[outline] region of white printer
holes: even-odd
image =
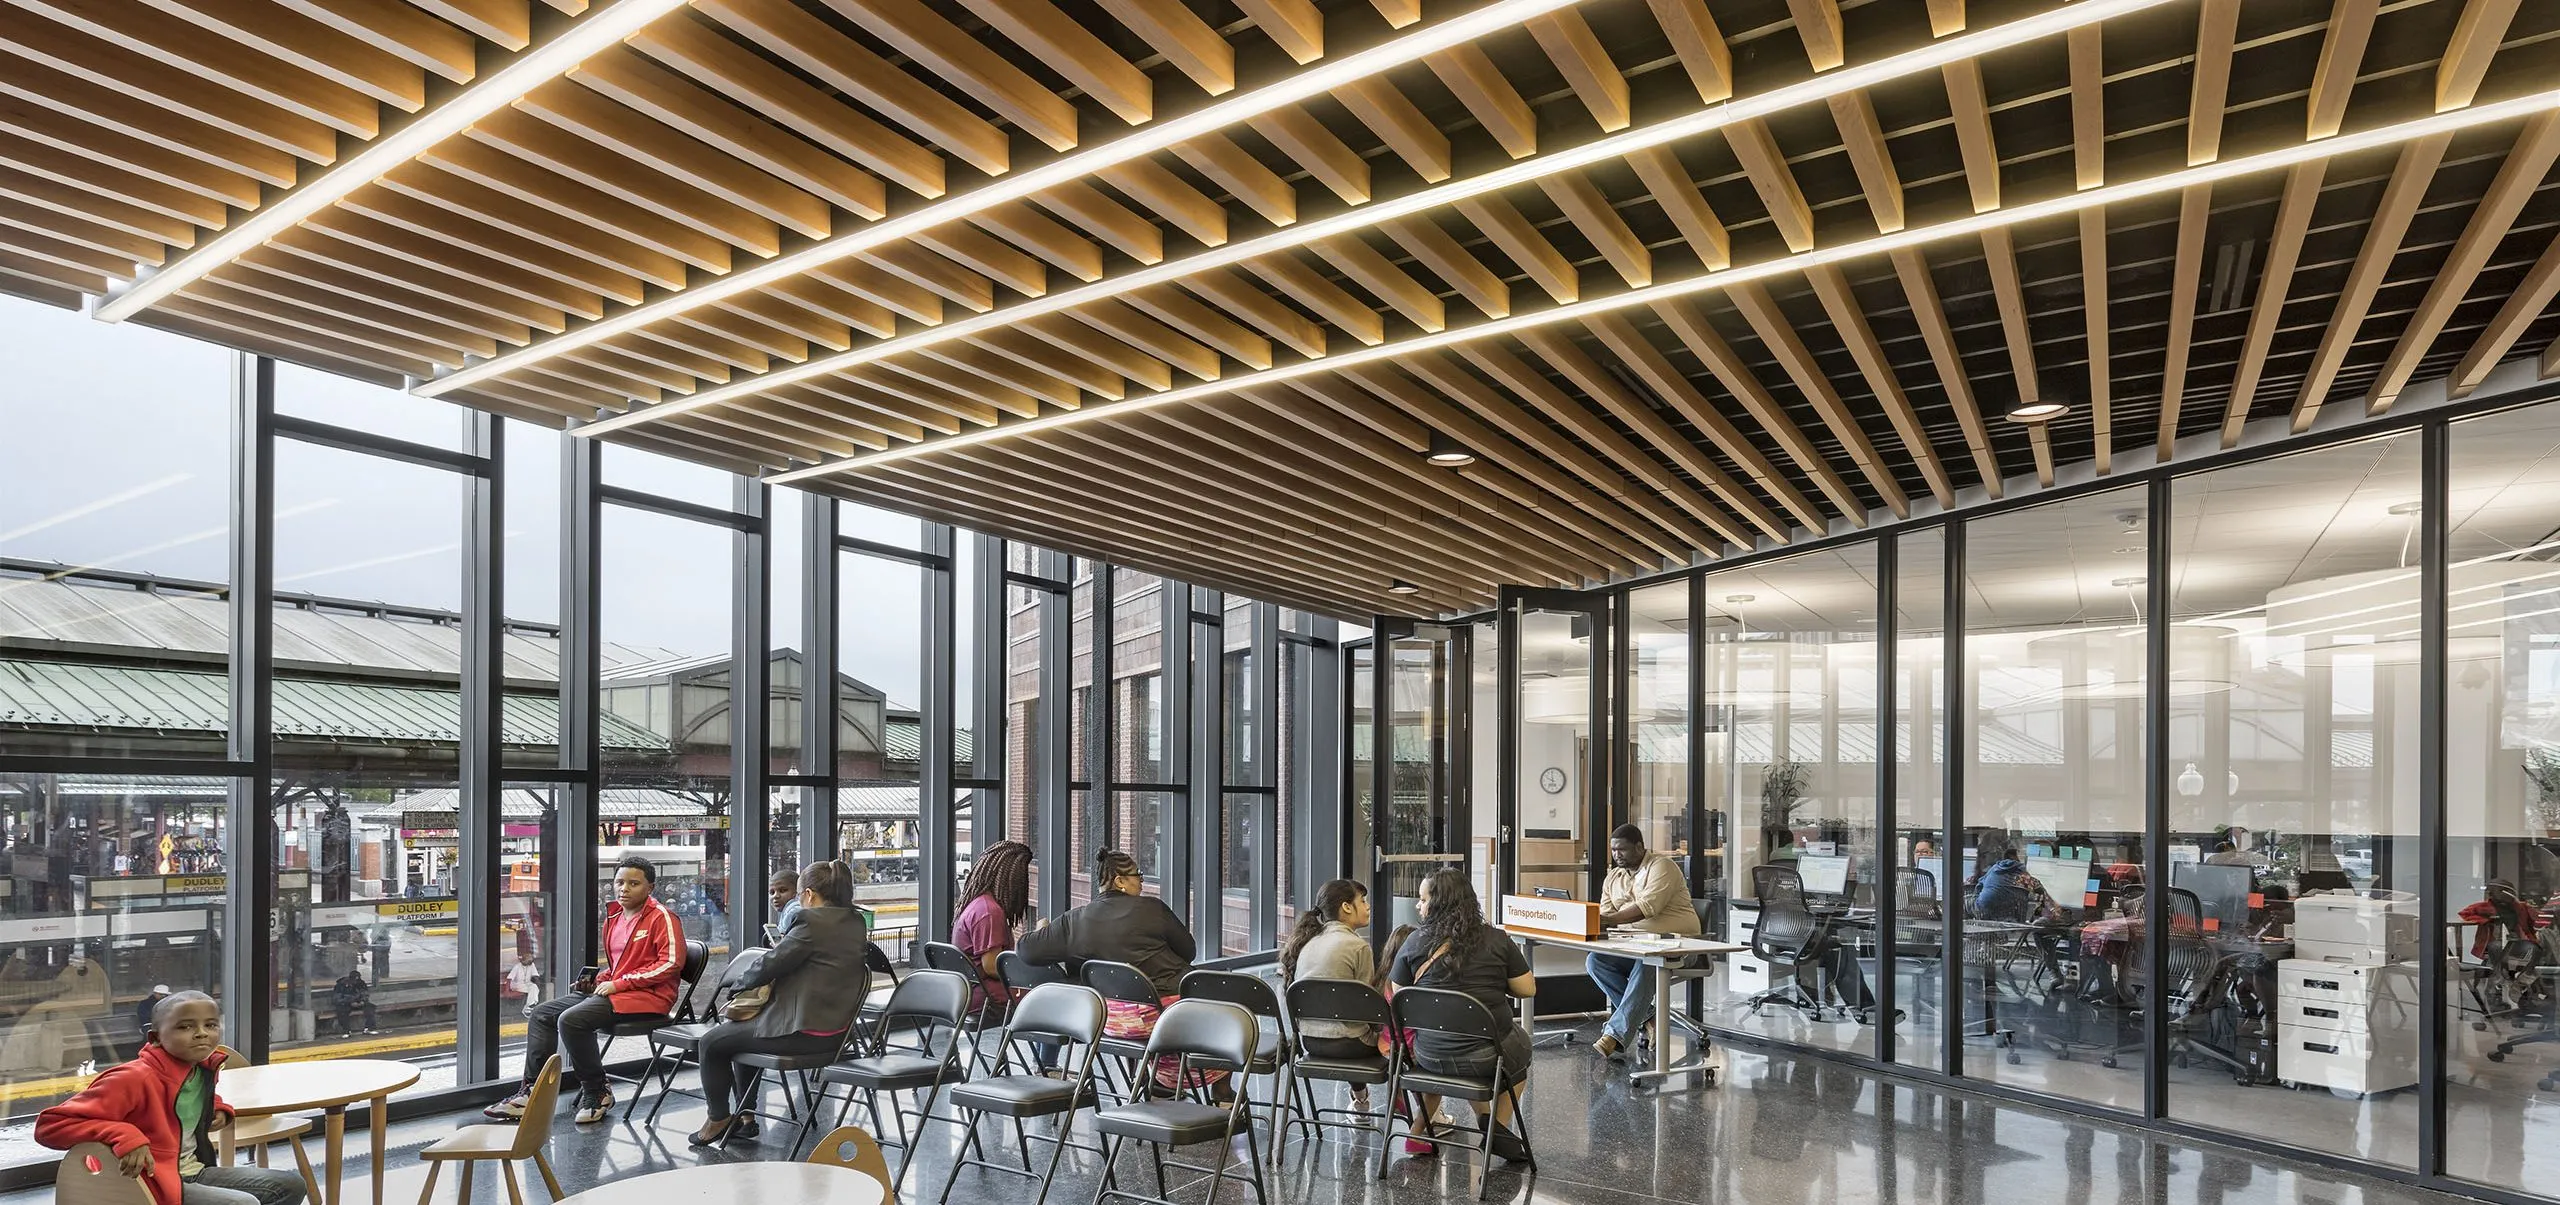
[[[2294,957],[2281,962],[2277,973],[2278,1077],[2289,1082],[2368,1094],[2414,1085],[2417,1078],[2417,898],[2409,893],[2336,891],[2311,894],[2295,901]]]

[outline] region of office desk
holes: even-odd
[[[1657,1024],[1650,1066],[1635,1072],[1632,1077],[1639,1081],[1692,1072],[1704,1072],[1706,1084],[1713,1085],[1719,1078],[1721,1062],[1708,1042],[1700,1038],[1689,1059],[1676,1065],[1670,1061],[1671,965],[1698,956],[1713,958],[1747,951],[1747,946],[1704,938],[1668,937],[1658,941],[1611,938],[1588,940],[1504,926],[1503,932],[1522,942],[1632,959],[1654,967],[1654,1008]],[[1535,997],[1523,1002],[1522,1024],[1535,1039]]]

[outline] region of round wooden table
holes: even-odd
[[[346,1107],[358,1101],[370,1101],[373,1205],[383,1205],[387,1133],[387,1098],[419,1081],[417,1067],[391,1060],[342,1059],[281,1063],[225,1069],[219,1074],[218,1093],[238,1116],[251,1117],[318,1109],[324,1113],[325,1159],[322,1188],[326,1200],[313,1205],[342,1205],[343,1145]],[[226,1165],[231,1157],[227,1142],[222,1153]]]
[[[742,1201],[768,1205],[884,1205],[887,1195],[883,1185],[865,1173],[830,1164],[795,1162],[743,1162],[695,1166],[617,1180],[563,1199],[556,1205],[627,1205],[638,1200],[654,1205],[727,1205]]]

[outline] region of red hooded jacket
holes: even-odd
[[[652,896],[636,911],[626,913],[619,901],[608,903],[605,916],[605,947],[613,956],[598,977],[598,986],[614,984],[614,992],[606,997],[617,1014],[664,1015],[673,1013],[686,954],[682,930],[677,918]]]
[[[119,1157],[147,1144],[155,1161],[147,1182],[158,1205],[179,1205],[181,1199],[180,1142],[194,1142],[196,1159],[207,1168],[216,1165],[216,1149],[204,1128],[191,1135],[181,1135],[176,1109],[179,1089],[194,1066],[181,1061],[155,1042],[146,1044],[136,1059],[102,1070],[89,1087],[67,1100],[39,1113],[34,1138],[45,1147],[65,1150],[85,1142],[105,1143]],[[200,1064],[216,1077],[224,1056],[219,1050]],[[233,1112],[215,1091],[208,1116]]]

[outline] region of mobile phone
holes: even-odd
[[[590,964],[581,968],[579,975],[579,981],[584,982],[594,981],[600,972],[600,966]]]

